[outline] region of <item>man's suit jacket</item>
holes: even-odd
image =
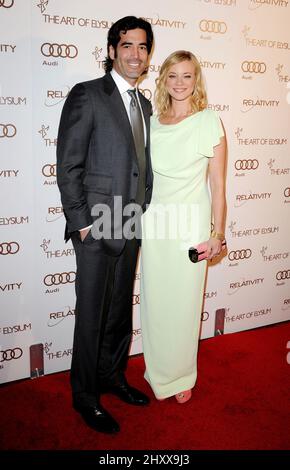
[[[119,214],[127,204],[134,203],[136,195],[139,175],[137,159],[131,126],[122,98],[110,73],[101,78],[77,84],[72,89],[64,105],[59,126],[57,152],[57,180],[60,191],[63,208],[67,223],[65,239],[69,239],[71,233],[92,224],[95,219],[91,214],[92,207],[96,204],[106,204],[110,207],[112,214],[112,230],[121,230],[128,217],[124,216],[120,219]],[[146,125],[147,134],[146,153],[146,184],[145,205],[150,203],[151,198],[153,177],[150,156],[150,116],[152,112],[151,104],[143,95],[139,94],[140,101]],[[100,248],[114,255],[118,255],[124,247],[125,239],[122,235],[120,239],[104,239],[93,242],[100,244]],[[121,204],[115,217],[114,196],[122,196]]]

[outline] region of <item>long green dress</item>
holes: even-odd
[[[188,259],[188,248],[207,240],[210,234],[211,208],[207,179],[208,158],[213,157],[213,147],[219,144],[223,133],[221,122],[215,112],[206,109],[188,117],[176,124],[161,124],[156,116],[151,117],[151,152],[154,177],[152,201],[142,218],[141,283],[141,319],[143,346],[146,368],[145,377],[151,386],[157,398],[166,398],[193,387],[198,373],[196,364],[200,322],[207,262],[203,261],[195,264]]]

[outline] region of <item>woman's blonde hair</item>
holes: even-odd
[[[196,81],[194,91],[191,98],[192,111],[195,112],[201,111],[207,107],[207,97],[200,64],[195,55],[188,51],[181,50],[174,52],[166,58],[160,69],[159,76],[156,80],[155,103],[158,116],[163,115],[167,112],[171,105],[171,97],[167,91],[165,84],[167,79],[170,67],[178,63],[185,61],[191,61],[195,68],[195,77]]]

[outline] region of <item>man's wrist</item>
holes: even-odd
[[[93,225],[89,225],[89,226],[79,229],[79,233],[80,232],[90,229],[92,226]]]

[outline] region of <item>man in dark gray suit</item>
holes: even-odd
[[[137,234],[133,235],[140,220],[141,210],[135,210],[135,223],[132,222],[132,207],[143,208],[150,202],[153,178],[149,151],[149,121],[152,110],[150,102],[136,90],[136,82],[148,67],[148,61],[153,42],[153,34],[150,24],[143,19],[131,16],[120,19],[108,31],[108,54],[105,65],[106,74],[102,78],[78,84],[72,89],[64,105],[59,128],[57,154],[57,179],[67,224],[65,238],[71,238],[75,249],[77,265],[76,288],[76,316],[71,373],[73,405],[90,427],[99,432],[113,433],[119,431],[119,424],[100,404],[100,395],[104,392],[113,393],[125,402],[134,405],[146,405],[150,402],[147,396],[127,383],[125,374],[132,329],[132,296],[138,250]]]

